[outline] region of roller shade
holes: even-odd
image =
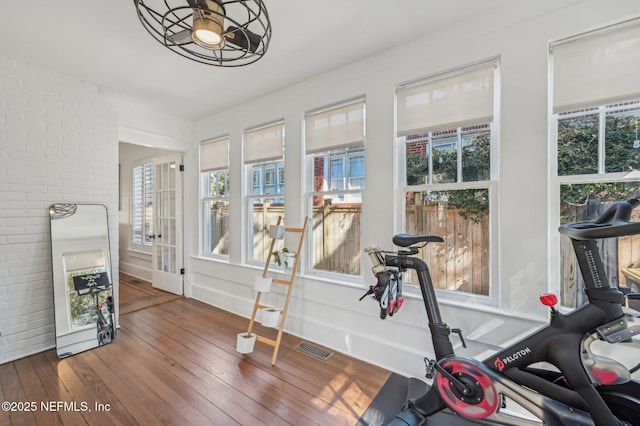
[[[333,108],[313,113],[309,113],[305,118],[305,141],[307,154],[360,145],[364,144],[364,126],[365,104],[364,100],[343,105]]]
[[[611,104],[622,100],[640,98],[640,79],[637,74],[640,67],[640,22],[636,20],[626,23],[591,32],[563,41],[550,44],[553,60],[553,105],[554,113],[579,109],[586,107]]]
[[[491,121],[493,117],[494,101],[494,74],[496,63],[492,62],[434,79],[397,89],[397,132],[401,136],[435,130],[442,130]]]
[[[225,138],[202,144],[200,150],[200,172],[209,172],[227,169],[229,168],[228,164],[229,138]]]
[[[284,124],[280,121],[279,123],[261,127],[257,129],[246,131],[244,135],[244,162],[248,164],[257,162],[274,160],[283,158],[283,146]]]

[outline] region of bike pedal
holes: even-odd
[[[425,377],[428,379],[433,379],[435,370],[435,364],[436,364],[435,360],[432,360],[425,357],[424,359],[425,367]]]

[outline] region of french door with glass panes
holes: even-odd
[[[183,255],[182,192],[182,174],[180,170],[182,162],[182,154],[174,154],[154,159],[153,164],[154,175],[153,222],[152,278],[153,287],[176,294],[183,294]]]

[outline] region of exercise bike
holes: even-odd
[[[460,330],[450,328],[442,319],[428,267],[418,255],[419,249],[430,243],[440,243],[444,241],[440,236],[420,236],[400,234],[393,237],[393,243],[400,248],[396,253],[369,247],[364,250],[370,255],[377,281],[360,300],[369,295],[379,302],[381,319],[397,314],[403,303],[402,288],[404,274],[409,268],[416,272],[421,290],[434,349],[434,359],[425,358],[426,377],[434,381],[424,394],[407,400],[389,425],[457,425],[480,424],[578,426],[594,425],[599,426],[640,425],[640,381],[630,376],[640,368],[640,364],[629,369],[617,361],[594,354],[591,349],[592,342],[639,344],[631,339],[640,332],[640,312],[625,307],[625,298],[640,299],[640,294],[623,294],[615,287],[610,286],[595,239],[640,234],[640,223],[629,221],[633,209],[640,204],[640,190],[631,199],[614,204],[596,220],[564,225],[558,231],[570,238],[584,279],[587,304],[564,315],[556,308],[557,298],[552,293],[541,296],[540,301],[550,308],[550,319],[548,324],[527,337],[482,361],[455,354],[450,337],[451,332],[458,334],[466,346]],[[506,401],[514,402],[536,418],[516,415],[506,409]],[[448,420],[440,421],[443,412],[450,413]]]
[[[96,336],[99,346],[110,343],[116,338],[115,315],[114,302],[112,294],[107,294],[104,298],[104,305],[100,300],[100,295],[105,292],[109,292],[111,285],[107,272],[100,272],[96,273],[88,274],[73,277],[74,288],[80,297],[88,295],[92,298],[92,307],[94,311],[97,330]]]

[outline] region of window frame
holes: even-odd
[[[200,153],[199,180],[200,187],[199,196],[200,211],[201,217],[200,221],[199,246],[200,256],[207,258],[229,261],[229,250],[225,253],[214,253],[213,248],[219,244],[213,245],[213,241],[209,241],[207,235],[211,235],[210,208],[210,203],[221,203],[226,204],[228,208],[231,208],[230,197],[230,174],[228,152],[230,140],[228,135],[204,141],[200,145]],[[224,151],[227,155],[226,168],[220,167],[210,170],[202,171],[203,167],[202,162],[204,157],[202,151],[204,146],[208,144],[222,143],[226,141],[227,145]],[[224,188],[222,192],[217,189],[213,195],[210,190],[211,186],[210,180],[212,174],[224,177]],[[207,250],[208,246],[211,246],[212,250]],[[228,238],[229,242],[232,238]]]
[[[640,116],[640,95],[637,101],[622,102],[618,104],[598,105],[588,108],[584,108],[579,111],[557,112],[550,111],[550,157],[549,161],[550,167],[550,224],[549,249],[550,291],[562,295],[561,244],[561,235],[556,231],[561,224],[561,189],[562,185],[579,184],[629,183],[636,182],[640,185],[640,173],[637,171],[607,172],[605,166],[606,160],[605,156],[606,142],[605,136],[606,130],[606,115],[611,111],[618,111],[622,109],[630,111],[637,110]],[[572,118],[598,114],[598,150],[597,169],[597,173],[569,174],[560,174],[558,168],[559,161],[558,132],[558,126],[560,118]]]
[[[279,130],[280,142],[281,152],[278,157],[271,151],[276,148],[272,142],[271,149],[264,159],[252,158],[248,161],[243,159],[242,168],[246,183],[243,190],[244,206],[246,214],[245,222],[247,231],[244,238],[243,263],[255,266],[264,266],[265,260],[254,258],[254,241],[255,235],[253,231],[254,225],[253,218],[254,204],[258,199],[280,201],[282,205],[283,215],[286,203],[285,180],[285,166],[284,151],[286,134],[284,120],[280,119],[269,123],[245,129],[243,133],[243,152],[245,152],[248,136],[254,132],[259,135],[261,131]],[[259,181],[259,186],[255,182],[257,177]]]
[[[286,203],[286,195],[284,191],[284,181],[281,182],[280,178],[284,178],[284,173],[279,173],[279,171],[284,169],[284,158],[281,159],[263,162],[244,164],[245,176],[254,176],[257,170],[260,172],[262,185],[261,186],[262,191],[258,193],[254,193],[256,187],[252,184],[245,194],[245,203],[247,214],[247,229],[249,230],[246,237],[247,243],[246,242],[245,258],[244,262],[251,265],[260,266],[264,266],[264,260],[254,259],[252,251],[254,234],[250,232],[253,228],[252,216],[254,201],[262,199],[282,200],[283,210]],[[273,169],[275,181],[273,186],[277,190],[282,186],[282,192],[277,192],[269,193],[265,192],[266,185],[264,182],[265,172],[268,167]],[[259,171],[254,168],[259,166]]]
[[[349,167],[350,157],[362,157],[366,163],[366,98],[362,96],[306,112],[303,119],[306,150],[304,154],[304,166],[306,179],[305,188],[306,210],[313,219],[314,213],[314,199],[319,196],[328,199],[336,199],[336,195],[342,199],[336,200],[336,204],[359,204],[360,212],[360,237],[358,242],[360,261],[360,267],[357,274],[326,270],[313,267],[314,252],[313,225],[305,242],[306,262],[304,262],[304,273],[318,279],[344,283],[362,283],[367,269],[366,263],[367,259],[362,256],[364,244],[364,231],[363,220],[365,212],[364,195],[366,184],[366,168],[363,176],[357,178],[363,180],[364,184],[361,188],[350,189]],[[339,143],[328,146],[322,149],[314,148],[310,150],[307,144],[309,119],[315,116],[321,117],[335,110],[337,112],[354,104],[362,104],[362,127],[361,142],[343,144]],[[323,179],[326,184],[330,184],[332,179],[331,170],[331,163],[332,157],[341,159],[342,163],[343,176],[339,178],[346,188],[341,190],[333,190],[329,188],[318,191],[315,180],[316,158],[324,157],[323,170]],[[348,112],[348,118],[354,117],[359,113],[360,109]],[[314,136],[314,147],[318,141]],[[331,119],[326,118],[330,124]],[[349,137],[353,137],[352,132]]]
[[[428,139],[426,155],[428,159],[428,174],[427,181],[421,184],[407,185],[407,157],[406,148],[408,132],[402,135],[398,132],[395,136],[396,176],[398,186],[395,193],[396,215],[395,223],[400,232],[406,232],[406,197],[409,192],[485,189],[488,191],[489,203],[488,223],[489,241],[488,253],[489,257],[488,295],[436,288],[436,292],[443,301],[472,303],[491,306],[499,306],[500,280],[499,257],[500,251],[498,230],[500,125],[500,57],[495,57],[467,66],[412,81],[403,85],[398,85],[397,90],[447,78],[449,76],[457,78],[467,72],[473,73],[480,68],[493,66],[493,115],[489,121],[471,119],[462,123],[453,122],[451,126],[440,124],[428,129],[422,129],[413,135],[425,134]],[[464,148],[464,135],[469,133],[464,130],[478,127],[481,132],[484,127],[489,133],[490,140],[489,173],[488,179],[475,181],[464,181],[462,159]],[[443,140],[456,137],[456,178],[454,182],[433,182],[433,155],[430,155],[434,138]],[[406,282],[406,293],[418,297],[422,297],[417,283]],[[455,133],[447,134],[455,129]],[[396,108],[396,122],[398,112]]]
[[[639,62],[637,56],[629,53],[637,51],[637,46],[640,41],[640,19],[634,18],[551,41],[548,45],[548,94],[549,200],[548,214],[549,218],[548,277],[551,291],[562,294],[562,236],[556,231],[561,222],[561,189],[563,185],[576,184],[627,183],[639,182],[640,174],[639,170],[607,172],[606,167],[606,112],[612,110],[618,110],[626,103],[640,104],[639,83],[631,77]],[[558,123],[561,117],[579,116],[594,112],[598,114],[598,140],[596,169],[593,173],[571,174],[560,174],[558,168],[560,163]],[[590,63],[590,72],[576,74],[576,69],[582,69],[586,63]],[[608,50],[607,61],[593,61]]]

